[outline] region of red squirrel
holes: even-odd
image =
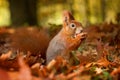
[[[61,56],[66,59],[69,59],[69,52],[78,48],[83,38],[84,39],[86,36],[86,32],[83,32],[83,28],[81,23],[75,20],[71,13],[68,11],[64,11],[63,14],[63,26],[59,33],[51,40],[47,49],[46,56],[46,63],[48,64],[51,60],[56,58],[57,56]]]
[[[71,13],[68,11],[64,11],[63,14],[63,26],[59,33],[50,41],[50,44],[49,41],[50,39],[47,33],[44,32],[46,31],[39,30],[36,28],[21,28],[10,30],[11,35],[10,38],[10,43],[11,41],[10,45],[13,50],[17,50],[21,51],[26,52],[28,51],[32,53],[31,55],[36,56],[41,55],[41,57],[45,59],[46,57],[46,62],[48,63],[53,59],[55,59],[58,55],[63,57],[67,59],[69,58],[69,52],[76,49],[80,46],[81,41],[86,37],[86,33],[84,31],[83,33],[83,28],[81,23],[75,20]],[[7,32],[9,32],[8,30]]]

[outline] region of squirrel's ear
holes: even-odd
[[[63,14],[63,22],[66,22],[64,23],[71,21],[69,20],[74,20],[74,18],[70,12],[68,11],[64,11]]]

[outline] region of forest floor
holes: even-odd
[[[92,25],[90,26],[85,28],[86,32],[88,33],[87,37],[76,51],[72,51],[70,54],[72,55],[69,63],[61,57],[59,56],[55,59],[57,60],[53,60],[47,65],[41,64],[39,60],[37,58],[38,55],[31,56],[31,52],[27,52],[27,54],[22,53],[24,52],[18,52],[17,55],[13,55],[16,53],[9,48],[10,43],[9,38],[9,34],[16,29],[6,28],[1,28],[0,31],[0,79],[5,80],[119,80],[120,78],[120,25],[118,24],[114,24],[110,23],[110,24],[105,23],[103,24],[96,25]]]

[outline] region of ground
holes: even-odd
[[[24,51],[18,51],[10,47],[11,44],[10,35],[12,35],[16,29],[12,28],[1,28],[0,31],[0,78],[2,78],[4,80],[118,80],[120,79],[119,74],[120,76],[120,26],[119,24],[115,24],[109,23],[111,24],[104,23],[102,24],[96,25],[92,25],[85,28],[85,30],[88,34],[86,39],[85,39],[77,50],[70,53],[72,56],[71,55],[71,59],[69,62],[65,60],[61,57],[59,56],[54,60],[53,60],[48,64],[42,64],[42,60],[44,63],[44,60],[40,59],[39,55],[37,54],[32,55],[31,51],[30,53],[29,51],[24,53]],[[14,53],[17,52],[17,54]]]

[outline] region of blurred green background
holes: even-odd
[[[65,10],[70,10],[78,21],[79,21],[85,26],[86,26],[90,24],[98,24],[103,22],[107,22],[109,23],[111,22],[116,23],[116,15],[117,17],[119,13],[120,15],[120,0],[0,0],[0,26],[15,26],[30,25],[47,26],[49,26],[49,24],[54,24],[58,25],[62,23],[62,11]],[[29,23],[30,20],[32,23]],[[35,4],[32,2],[36,2]],[[33,14],[33,15],[30,14],[34,13]],[[33,19],[32,19],[31,17],[33,17]],[[35,7],[36,9],[33,8]],[[29,19],[31,18],[31,20]],[[16,1],[18,2],[15,2]],[[22,2],[19,2],[20,1]],[[25,2],[26,1],[28,2]],[[27,9],[24,9],[25,8]],[[32,12],[29,12],[30,11]]]

